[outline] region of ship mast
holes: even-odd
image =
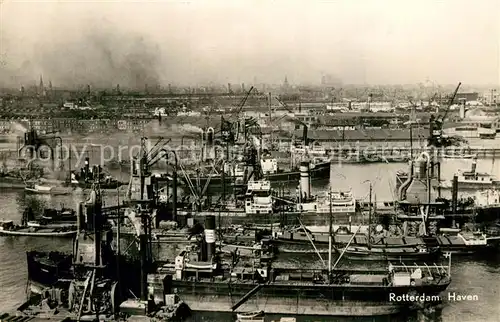
[[[371,230],[372,212],[372,184],[370,180],[369,183],[369,214],[368,233],[368,249],[371,249]]]
[[[331,188],[330,186],[329,197],[329,235],[328,240],[329,244],[328,263],[328,269],[329,277],[331,277],[332,267],[332,218],[332,193]]]

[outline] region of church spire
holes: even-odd
[[[43,96],[45,96],[45,91],[42,75],[40,75],[39,91],[39,94]]]

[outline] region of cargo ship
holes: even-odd
[[[245,260],[235,252],[230,260],[225,260],[216,249],[217,240],[215,215],[206,218],[202,252],[194,252],[191,248],[181,251],[173,263],[164,265],[158,270],[167,276],[167,288],[180,297],[193,311],[242,312],[255,312],[260,307],[266,307],[266,313],[275,314],[288,314],[292,311],[298,315],[363,316],[372,316],[392,314],[405,310],[418,309],[411,303],[392,299],[410,294],[423,297],[422,305],[426,302],[430,305],[440,302],[439,294],[447,288],[451,281],[451,256],[447,267],[434,265],[422,266],[400,266],[389,264],[386,269],[335,269],[336,264],[332,266],[331,257],[329,261],[328,270],[312,270],[301,268],[277,268],[271,260],[254,259],[250,261]]]
[[[272,189],[270,180],[265,177],[260,180],[252,180],[247,183],[242,203],[226,204],[224,209],[216,210],[206,210],[196,211],[184,209],[179,209],[177,214],[181,216],[205,217],[212,215],[230,220],[232,224],[247,224],[251,222],[255,224],[267,224],[278,221],[287,225],[300,223],[313,226],[320,226],[328,224],[330,209],[330,201],[332,205],[331,211],[337,220],[346,222],[358,212],[357,202],[352,192],[348,190],[343,191],[339,190],[329,192],[324,195],[316,196],[311,195],[311,182],[309,162],[302,162],[300,168],[300,183],[297,189],[296,198],[291,199],[287,197],[280,195],[279,191]]]
[[[286,314],[294,311],[299,315],[362,316],[372,316],[393,314],[406,310],[416,309],[412,303],[394,300],[410,294],[421,297],[431,305],[441,301],[439,294],[447,288],[451,281],[449,267],[437,266],[395,266],[390,264],[387,270],[346,270],[316,271],[296,269],[279,269],[266,265],[252,267],[241,263],[232,263],[230,268],[216,261],[198,262],[198,268],[186,265],[193,262],[188,251],[183,251],[175,258],[175,266],[171,270],[170,288],[193,310],[198,311],[246,312],[255,311],[260,307],[266,306],[266,313],[277,314]]]
[[[224,185],[223,183],[228,187],[239,186],[243,185],[245,173],[245,164],[241,163],[236,163],[234,167],[226,166],[224,170],[224,175],[220,174],[204,175],[189,174],[182,179],[185,185],[189,185],[189,182],[197,183],[201,186],[215,187]],[[261,166],[264,178],[273,183],[286,182],[295,182],[299,180],[300,176],[300,169],[295,169],[288,171],[279,168],[276,159],[266,158],[261,159]],[[310,164],[310,174],[312,180],[324,180],[329,178],[331,169],[331,161],[312,161]]]

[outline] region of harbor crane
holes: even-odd
[[[436,117],[431,114],[429,122],[429,131],[428,146],[436,147],[437,148],[443,147],[456,146],[465,140],[458,137],[451,137],[443,135],[443,125],[450,108],[454,101],[458,91],[461,85],[459,82],[454,92],[450,98],[450,100],[443,114]]]
[[[57,147],[62,148],[62,139],[60,136],[56,135],[57,131],[48,132],[42,135],[39,134],[32,126],[30,121],[30,127],[28,131],[24,134],[24,138],[18,137],[18,159],[22,160],[28,158],[27,168],[31,170],[32,163],[37,155],[45,152],[49,154],[49,159],[51,162],[52,170],[56,170],[55,159],[55,154],[57,150]]]

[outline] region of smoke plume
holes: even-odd
[[[198,134],[198,137],[202,132],[203,134],[203,129],[202,129],[199,127],[189,124],[183,124],[181,125],[175,124],[170,128],[174,131],[187,136],[187,135],[191,135]]]
[[[71,37],[54,37],[42,39],[35,44],[32,56],[27,53],[23,62],[19,62],[18,66],[7,65],[4,69],[4,77],[0,76],[0,84],[18,87],[21,83],[31,79],[33,83],[38,79],[38,73],[44,76],[44,80],[50,79],[55,87],[70,88],[80,87],[89,84],[95,88],[107,88],[114,87],[119,84],[120,88],[137,89],[143,90],[146,84],[153,86],[161,84],[161,78],[160,71],[162,67],[161,51],[158,45],[151,41],[145,36],[121,29],[115,25],[99,22],[99,24],[89,23],[76,34],[72,34]]]

